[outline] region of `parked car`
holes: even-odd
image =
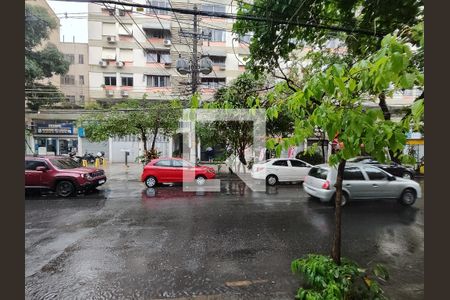
[[[305,177],[313,166],[299,159],[270,159],[265,161],[257,163],[252,166],[251,176],[255,179],[260,180],[265,180],[268,185],[272,186],[280,182],[284,182],[303,181]]]
[[[358,199],[398,199],[402,205],[411,205],[415,203],[417,197],[421,197],[421,188],[419,184],[412,180],[394,176],[378,167],[372,165],[357,163],[347,163],[344,172],[342,205],[345,205],[349,200]],[[325,202],[334,201],[336,190],[334,186],[336,182],[337,174],[337,169],[326,164],[322,164],[313,167],[310,171],[305,179],[303,186],[306,193]]]
[[[76,193],[94,189],[100,185],[104,184],[107,179],[103,170],[95,168],[83,167],[80,164],[69,157],[55,156],[29,156],[25,158],[25,190],[53,190],[58,196],[65,197],[75,195]]]
[[[415,175],[415,172],[413,168],[407,167],[400,164],[398,164],[394,162],[383,164],[378,162],[378,161],[373,158],[369,156],[357,156],[359,157],[352,158],[348,160],[348,162],[357,163],[368,164],[373,165],[380,168],[393,175],[396,176],[408,179],[413,179]]]
[[[147,187],[153,187],[159,183],[174,183],[194,181],[199,185],[203,185],[208,179],[213,179],[216,175],[215,171],[212,167],[204,166],[196,166],[185,160],[178,158],[160,158],[153,160],[146,165],[141,176],[141,181],[145,183]]]

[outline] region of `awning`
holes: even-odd
[[[145,76],[170,76],[170,74],[171,73],[165,72],[161,69],[152,69],[145,72],[142,74]]]
[[[153,21],[142,24],[142,28],[145,29],[157,29],[170,30],[171,28],[171,23],[172,22],[168,21],[161,20],[160,22],[158,21]]]

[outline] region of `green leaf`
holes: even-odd
[[[396,52],[392,54],[391,59],[391,67],[392,71],[396,73],[400,72],[403,68],[403,57],[401,53],[397,52]]]
[[[354,79],[350,79],[348,85],[348,90],[349,88],[350,92],[353,92],[355,90],[356,86],[356,81]]]

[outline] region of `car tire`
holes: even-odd
[[[273,186],[277,184],[278,183],[278,179],[276,175],[271,174],[266,177],[266,182],[269,186]]]
[[[415,191],[413,189],[409,188],[408,188],[404,190],[399,200],[400,200],[400,203],[405,206],[410,206],[414,204],[416,200],[417,196]]]
[[[349,200],[349,197],[347,193],[343,191],[342,193],[341,206],[342,207],[348,204]],[[333,205],[334,206],[335,206],[336,196],[336,194],[334,194],[332,203]]]
[[[148,188],[152,188],[156,186],[157,185],[157,181],[156,177],[152,176],[150,176],[145,179],[145,184]]]
[[[408,172],[404,172],[403,174],[402,172],[402,178],[409,179],[413,179],[413,177],[412,173]]]
[[[206,177],[202,175],[198,175],[196,178],[196,181],[197,185],[201,186],[205,184],[206,181]]]
[[[64,181],[59,181],[56,185],[55,191],[57,196],[62,197],[68,197],[74,195],[74,194],[76,190],[74,185],[71,181],[67,180],[62,180]]]

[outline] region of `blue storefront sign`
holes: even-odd
[[[35,122],[36,134],[42,134],[63,135],[73,135],[74,133],[74,127],[72,123],[53,123],[39,122]]]
[[[85,137],[85,131],[83,127],[78,127],[78,136],[81,137]]]

